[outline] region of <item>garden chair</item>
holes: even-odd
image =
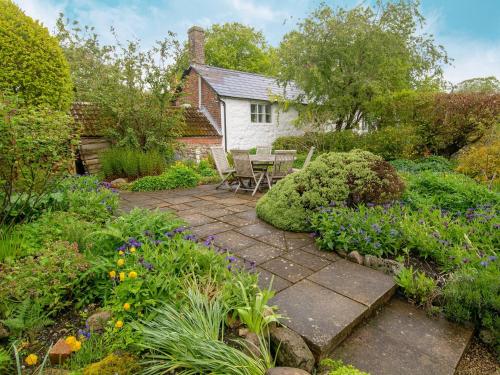
[[[234,177],[235,169],[231,168],[224,150],[223,147],[210,147],[211,153],[215,163],[218,172],[222,180],[216,187],[216,190],[223,185],[225,185],[230,188],[229,180]]]
[[[313,154],[315,150],[315,148],[316,147],[312,146],[309,151],[303,164],[302,168],[295,168],[294,167],[293,172],[301,171],[299,170],[306,168],[311,161]]]
[[[271,155],[272,147],[270,146],[257,146],[256,149],[256,154],[259,155]]]
[[[235,194],[240,188],[243,190],[252,191],[252,195],[253,197],[258,190],[263,179],[267,172],[258,172],[254,171],[248,150],[230,150],[233,157],[234,166],[236,171],[234,176],[238,181],[238,186],[236,187]],[[255,188],[251,187],[252,182],[255,183]],[[244,182],[249,182],[248,185]]]
[[[276,150],[275,153],[275,162],[274,162],[271,174],[267,174],[267,180],[270,188],[274,182],[283,178],[289,174],[293,172],[293,163],[295,159],[296,150]]]

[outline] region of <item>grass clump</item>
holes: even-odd
[[[134,179],[144,176],[157,175],[161,174],[165,169],[167,165],[165,157],[158,150],[143,151],[135,149],[123,148],[112,148],[103,152],[100,156],[102,171],[107,179],[112,179],[122,177]]]

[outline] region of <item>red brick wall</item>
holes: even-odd
[[[205,80],[201,79],[202,107],[206,108],[220,129],[221,127],[221,117],[220,102],[217,93],[207,84]],[[198,93],[199,95],[198,82],[198,75],[192,68],[191,70],[186,78],[183,91],[184,95],[181,101],[183,103],[190,103],[193,107],[198,108],[199,100]]]

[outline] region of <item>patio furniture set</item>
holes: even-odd
[[[233,159],[233,166],[230,165],[226,153],[222,147],[211,147],[211,151],[215,164],[222,181],[216,188],[225,187],[231,189],[235,188],[235,194],[240,190],[252,191],[252,197],[261,188],[265,186],[269,188],[275,183],[289,174],[298,171],[292,167],[296,156],[296,150],[276,150],[272,154],[272,148],[267,146],[258,146],[255,154],[250,154],[249,150],[231,150],[231,154]],[[311,160],[315,148],[311,147],[304,163],[303,168],[307,166]]]

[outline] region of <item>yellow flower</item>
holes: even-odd
[[[133,246],[129,249],[130,253],[135,253],[136,252],[136,248]]]
[[[115,327],[115,328],[119,328],[118,329],[122,328],[124,323],[122,322],[124,321],[119,320],[117,322],[116,320]]]
[[[120,271],[119,276],[120,281],[122,281],[122,283],[125,279],[125,272],[121,272]]]
[[[124,303],[123,308],[125,309],[123,310],[129,311],[131,307],[130,303]]]
[[[137,272],[133,271],[131,271],[131,273],[130,271],[128,275],[129,277],[130,278],[137,278],[138,274],[137,276]]]
[[[121,249],[118,253],[120,256],[124,255],[124,253]]]
[[[68,344],[73,352],[77,351],[81,349],[81,342],[77,340],[75,336],[68,336],[65,340],[66,344]]]
[[[28,366],[32,366],[37,364],[38,360],[38,356],[34,354],[30,354],[25,358],[25,362]]]
[[[113,280],[116,276],[116,271],[113,270],[109,272],[110,279],[111,277]]]
[[[118,259],[117,264],[117,265],[121,267],[125,264],[125,260],[123,259]]]

